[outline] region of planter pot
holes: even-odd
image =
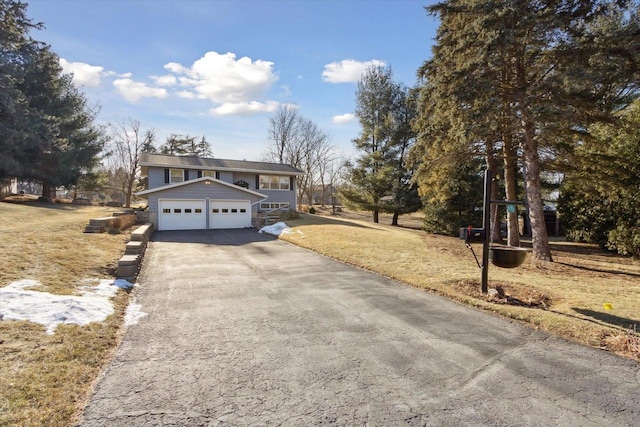
[[[520,266],[526,258],[526,253],[529,251],[525,248],[504,246],[496,246],[490,248],[490,259],[492,263],[498,267],[505,268],[514,268]]]

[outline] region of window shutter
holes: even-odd
[[[202,176],[202,170],[198,170],[197,173],[197,178],[201,178]]]
[[[259,189],[259,175],[256,175],[255,179],[256,183],[256,189]]]
[[[290,178],[290,191],[294,191],[294,178],[292,175]]]
[[[215,172],[215,177],[216,179],[220,179],[220,172],[218,171]]]
[[[168,169],[164,169],[164,181],[165,183],[169,183],[170,181],[170,170]]]

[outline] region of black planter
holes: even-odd
[[[490,247],[490,260],[495,266],[503,268],[514,268],[520,266],[526,258],[527,248],[502,246]]]

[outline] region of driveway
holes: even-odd
[[[498,426],[637,426],[640,419],[640,365],[605,352],[579,346],[463,306],[360,269],[354,268],[251,230],[156,232],[147,252],[135,296],[148,316],[129,328],[112,362],[97,384],[81,426],[232,426],[305,426],[310,425],[431,426],[491,425]]]

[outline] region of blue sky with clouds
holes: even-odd
[[[100,104],[99,122],[138,119],[144,128],[155,128],[160,144],[172,133],[206,137],[211,142],[215,157],[254,160],[259,160],[265,151],[269,118],[280,104],[296,104],[302,116],[312,120],[331,137],[335,147],[348,154],[352,151],[351,140],[358,135],[359,126],[354,117],[356,82],[368,64],[377,62],[391,66],[397,80],[411,86],[416,82],[416,69],[429,57],[438,22],[423,9],[430,1],[401,0],[375,1],[354,0],[340,1],[260,1],[78,0],[30,0],[27,12],[31,20],[45,23],[46,30],[34,32],[33,37],[49,44],[59,56],[65,71],[74,73],[75,81],[93,105]]]

